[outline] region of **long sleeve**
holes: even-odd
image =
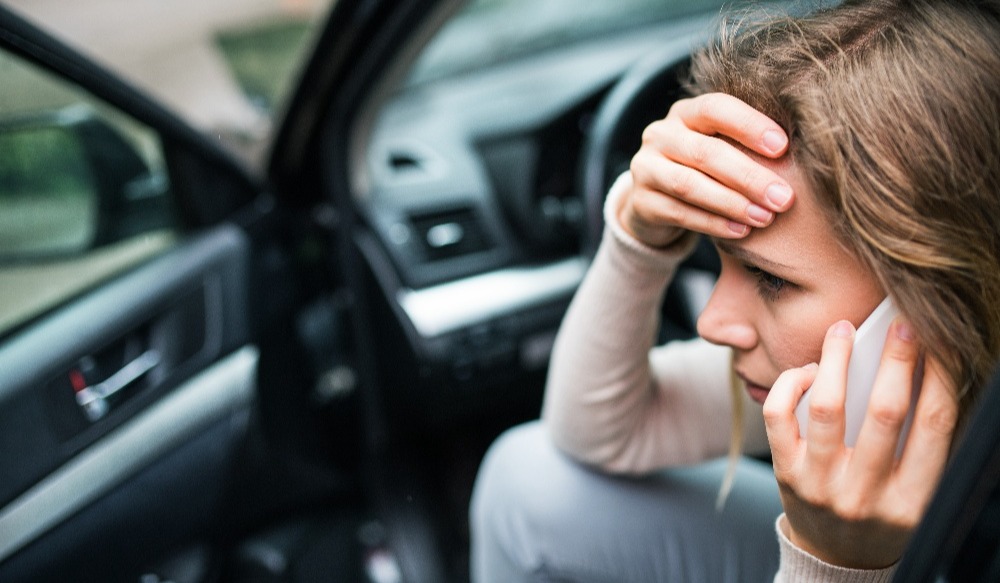
[[[638,473],[673,465],[695,463],[727,452],[730,441],[732,410],[730,350],[698,339],[653,348],[663,294],[679,263],[691,250],[697,237],[690,233],[666,250],[647,248],[624,231],[617,220],[617,208],[630,176],[625,173],[613,186],[605,208],[605,231],[601,246],[561,326],[551,361],[543,418],[556,445],[579,460],[616,472]],[[749,410],[744,425],[751,425],[755,449],[766,447],[760,406],[746,398],[744,410]]]
[[[798,548],[792,543],[786,534],[787,520],[783,513],[777,520],[775,525],[780,547],[780,559],[779,570],[774,579],[774,583],[793,583],[798,582],[823,583],[889,583],[894,576],[898,563],[887,568],[867,570],[849,569],[828,564]]]

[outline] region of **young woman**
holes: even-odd
[[[990,1],[887,0],[848,3],[802,19],[738,25],[693,60],[693,97],[675,103],[666,118],[649,126],[630,170],[613,187],[605,207],[606,231],[600,250],[563,323],[554,351],[542,422],[510,431],[494,445],[483,464],[472,503],[473,570],[476,581],[752,581],[775,580],[888,581],[936,486],[950,451],[982,382],[1000,355],[1000,144],[1000,6]],[[701,339],[652,348],[663,290],[699,233],[712,238],[722,259],[722,273],[698,324]],[[903,314],[891,326],[861,431],[854,448],[843,445],[846,372],[856,328],[889,295]],[[734,435],[747,453],[771,451],[773,465],[741,460],[724,507],[716,510],[716,494],[726,479],[725,461],[706,462],[730,450]],[[924,369],[912,424],[900,459],[894,453],[911,400],[914,374],[922,360]],[[808,434],[801,436],[794,409],[809,388]]]

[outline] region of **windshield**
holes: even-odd
[[[301,63],[333,0],[181,0],[157,1],[113,0],[8,0],[5,4],[41,28],[153,96],[193,126],[217,137],[226,146],[249,159],[258,154],[271,131],[274,114],[291,90]]]
[[[211,135],[245,159],[258,164],[273,129],[274,116],[290,93],[314,37],[335,0],[181,0],[159,1],[107,0],[7,0],[10,7],[66,43],[155,97],[193,126]],[[723,0],[474,0],[445,26],[424,51],[411,76],[411,83],[454,75],[603,34],[613,33],[720,6]]]
[[[563,46],[602,35],[616,33],[714,9],[734,2],[723,0],[606,0],[582,2],[575,0],[472,0],[464,10],[450,21],[423,53],[410,78],[412,84],[474,70],[551,48]]]

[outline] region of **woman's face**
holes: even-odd
[[[787,369],[819,361],[823,339],[829,326],[843,318],[859,326],[885,296],[872,273],[840,244],[820,209],[818,201],[799,174],[797,168],[786,159],[776,162],[756,158],[788,181],[796,193],[796,200],[790,210],[778,216],[769,227],[754,230],[742,240],[714,240],[721,257],[722,271],[713,293],[698,321],[698,332],[705,340],[734,348],[734,371],[745,382],[751,398],[762,403],[778,375]]]

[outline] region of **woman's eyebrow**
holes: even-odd
[[[714,245],[721,251],[745,263],[749,263],[758,267],[770,270],[787,271],[795,271],[794,267],[783,264],[764,257],[757,253],[739,246],[735,245],[729,240],[715,238],[711,238]]]

